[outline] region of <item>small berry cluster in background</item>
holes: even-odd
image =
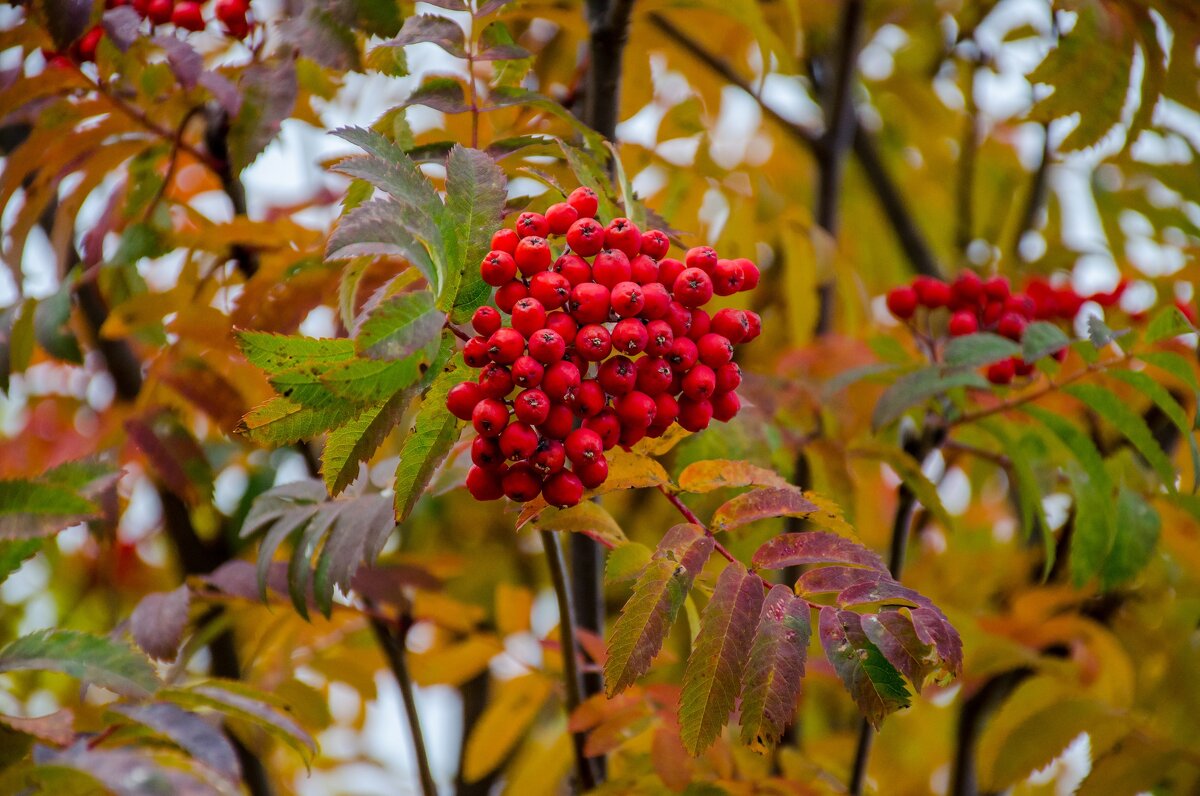
[[[151,34],[163,26],[171,26],[178,31],[198,32],[204,30],[207,25],[204,13],[204,3],[190,0],[107,0],[105,6],[109,9],[128,5],[144,20],[148,22]],[[223,31],[228,35],[238,39],[246,38],[254,25],[249,15],[251,0],[217,0],[213,5],[211,16],[221,23]],[[97,48],[104,35],[104,29],[99,25],[94,25],[76,40],[65,53],[45,52],[48,65],[58,67],[94,61]]]
[[[733,361],[734,346],[755,339],[762,329],[757,313],[725,308],[711,315],[702,308],[714,295],[727,296],[756,287],[759,268],[748,259],[723,259],[708,245],[688,250],[683,261],[666,257],[671,243],[663,231],[642,231],[626,218],[615,218],[605,226],[595,219],[599,203],[593,190],[583,187],[542,213],[522,212],[514,229],[500,229],[492,238],[492,250],[480,265],[483,280],[496,288],[495,306],[482,306],[471,320],[477,335],[464,346],[465,363],[482,371],[477,382],[460,383],[449,392],[446,405],[455,416],[471,421],[479,436],[473,441],[467,487],[477,500],[529,501],[542,494],[549,504],[563,507],[577,504],[586,488],[597,488],[609,475],[605,451],[661,435],[675,422],[688,431],[701,431],[714,419],[727,422],[739,412],[740,369]],[[568,248],[556,259],[548,236],[564,236]]]
[[[930,311],[945,308],[949,313],[947,332],[952,338],[988,330],[1019,343],[1030,321],[1073,321],[1085,302],[1091,301],[1107,308],[1118,302],[1126,287],[1124,282],[1111,292],[1082,296],[1068,286],[1055,287],[1041,277],[1029,280],[1022,291],[1014,292],[1007,277],[997,276],[983,279],[972,271],[961,273],[951,284],[929,276],[919,276],[909,285],[893,288],[886,296],[887,309],[900,320],[912,320],[920,307]],[[986,377],[994,384],[1007,385],[1017,376],[1027,376],[1033,372],[1033,365],[1016,356],[993,363],[987,368]],[[1066,354],[1064,350],[1055,355],[1060,359]]]

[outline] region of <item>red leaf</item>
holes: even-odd
[[[793,719],[804,673],[807,649],[811,632],[809,603],[798,598],[785,586],[780,584],[772,587],[763,604],[745,673],[741,707],[741,739],[743,743],[761,748],[773,746],[778,742],[785,728]]]
[[[886,610],[876,614],[863,615],[861,622],[864,633],[880,650],[883,654],[913,685],[919,694],[926,677],[938,667],[933,646],[919,639],[911,620],[902,610]]]
[[[152,593],[143,598],[134,609],[130,619],[130,629],[135,642],[151,657],[166,661],[173,661],[177,654],[189,616],[190,592],[185,584],[170,592]]]
[[[753,562],[757,568],[779,569],[802,564],[841,564],[871,568],[887,574],[887,568],[877,554],[858,544],[832,533],[812,531],[810,532],[782,534],[767,541],[754,553]]]
[[[797,580],[795,586],[796,594],[811,595],[839,592],[857,584],[877,581],[883,578],[889,578],[887,574],[876,570],[850,566],[826,566],[805,571]]]
[[[886,715],[910,704],[908,691],[901,676],[863,632],[860,615],[851,611],[841,611],[827,605],[819,611],[819,635],[827,657],[866,719],[877,729]]]
[[[818,507],[804,496],[803,490],[793,486],[766,487],[744,493],[733,498],[717,509],[713,516],[711,524],[714,530],[731,530],[760,519],[791,516],[805,516],[817,511]]]

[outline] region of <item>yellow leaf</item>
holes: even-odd
[[[533,600],[533,595],[529,589],[504,582],[497,583],[495,598],[495,611],[497,628],[502,636],[525,632],[530,629],[530,618]]]
[[[441,684],[459,686],[487,669],[490,659],[504,650],[498,638],[491,634],[472,636],[459,643],[412,655],[410,661],[411,674],[415,683],[422,686]]]
[[[744,461],[715,459],[696,462],[685,468],[679,477],[679,486],[683,491],[700,493],[712,491],[719,488],[754,486],[787,486],[787,480],[768,469],[756,466]]]
[[[610,548],[627,544],[628,540],[620,527],[610,513],[597,503],[590,501],[585,501],[568,509],[546,511],[539,515],[536,521],[538,528],[544,530],[584,533],[597,539]]]
[[[412,614],[415,619],[431,621],[441,627],[463,633],[468,633],[475,629],[485,616],[484,608],[461,602],[443,593],[424,591],[417,591],[413,599]]]
[[[466,782],[473,782],[482,778],[501,764],[524,735],[545,702],[552,688],[551,681],[537,672],[497,684],[495,696],[472,730],[466,746],[463,765],[463,777]]]
[[[570,735],[560,731],[550,740],[538,740],[528,744],[508,770],[508,776],[503,793],[507,796],[556,796],[562,792],[562,783],[571,768],[573,755]]]

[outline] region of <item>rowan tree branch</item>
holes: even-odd
[[[387,622],[377,617],[372,617],[368,621],[400,689],[405,717],[409,725],[423,796],[437,796],[437,788],[432,773],[421,727],[412,683],[405,657],[405,641],[410,623],[407,617],[403,616],[392,622]]]

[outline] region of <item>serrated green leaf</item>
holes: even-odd
[[[620,583],[635,578],[650,560],[653,551],[644,545],[636,542],[631,542],[614,548],[608,552],[605,565],[605,581],[610,584]]]
[[[154,668],[148,659],[129,645],[109,638],[75,631],[47,629],[18,638],[0,650],[0,672],[23,671],[56,671],[105,688],[125,696],[142,698],[154,693],[160,684]]]
[[[359,328],[355,340],[355,345],[359,353],[372,359],[399,360],[429,346],[439,338],[439,334],[446,316],[434,308],[434,295],[426,289],[396,295],[373,308]]]
[[[1035,321],[1027,326],[1022,336],[1021,347],[1021,357],[1028,363],[1033,363],[1070,345],[1070,339],[1057,325],[1044,321]]]
[[[435,291],[442,282],[443,245],[439,231],[425,229],[426,224],[416,222],[421,212],[386,198],[371,200],[351,209],[342,217],[330,236],[325,252],[326,259],[335,260],[379,255],[400,257],[415,267]]]
[[[238,432],[257,444],[273,446],[281,446],[314,437],[351,419],[359,407],[343,402],[338,402],[319,409],[309,408],[282,397],[277,397],[249,411],[238,426]]]
[[[1138,358],[1145,362],[1165,371],[1192,389],[1194,394],[1200,394],[1200,382],[1197,378],[1194,362],[1180,354],[1172,351],[1161,351],[1139,354]]]
[[[1200,485],[1200,449],[1197,445],[1192,425],[1188,419],[1186,411],[1165,387],[1144,373],[1128,370],[1112,370],[1110,376],[1131,385],[1152,401],[1176,427],[1189,446],[1193,467],[1193,493]]]
[[[946,366],[969,368],[979,367],[1021,354],[1021,347],[1012,340],[990,332],[980,332],[978,333],[952,338],[946,346],[943,359]]]
[[[74,489],[67,486],[23,480],[0,480],[0,540],[24,539],[51,535],[69,526],[92,518],[98,514],[98,508],[93,502],[78,495]]]
[[[351,359],[355,356],[353,340],[339,338],[315,338],[250,331],[238,331],[237,336],[240,349],[248,361],[271,375],[279,375],[305,365],[326,366]]]
[[[361,463],[371,458],[392,430],[401,420],[413,396],[405,390],[397,393],[383,403],[367,408],[357,417],[331,432],[322,451],[322,474],[330,496],[338,495],[357,478]]]
[[[975,370],[955,370],[947,372],[941,366],[932,366],[902,376],[883,393],[872,414],[872,428],[877,432],[901,417],[910,409],[923,403],[934,396],[956,388],[965,387],[985,388],[989,385]]]
[[[804,673],[808,645],[811,633],[810,610],[808,603],[800,599],[786,585],[778,584],[771,588],[762,606],[746,667],[741,697],[741,742],[761,749],[771,747],[778,743],[786,727],[793,719]]]
[[[1153,468],[1169,492],[1176,492],[1175,482],[1177,474],[1169,459],[1154,437],[1144,419],[1110,391],[1100,386],[1089,384],[1077,384],[1065,388],[1064,392],[1080,400],[1122,433]]]
[[[1088,315],[1087,323],[1088,337],[1094,348],[1098,350],[1106,347],[1114,341],[1119,335],[1105,324],[1098,315]]]
[[[456,356],[451,366],[434,379],[414,419],[412,430],[403,443],[394,481],[395,494],[394,505],[397,523],[402,523],[409,515],[460,434],[464,423],[450,413],[445,405],[446,397],[450,389],[472,377],[472,371]]]
[[[710,746],[727,722],[741,689],[742,677],[752,646],[755,628],[764,600],[762,579],[735,560],[726,567],[718,578],[713,594],[701,615],[699,630],[683,676],[679,710],[680,736],[685,749],[693,755],[698,755]]]
[[[449,314],[454,323],[464,322],[491,296],[491,288],[480,277],[478,265],[490,249],[491,236],[501,221],[507,194],[507,180],[504,173],[487,153],[457,145],[451,151],[447,160],[447,219],[442,236],[455,244],[448,251],[445,283],[438,295],[437,307]]]
[[[19,569],[25,561],[33,557],[41,550],[42,540],[38,538],[31,538],[12,541],[0,541],[0,585],[12,574]]]
[[[376,131],[357,127],[335,129],[333,134],[363,149],[368,156],[353,157],[339,162],[335,169],[349,176],[364,180],[386,192],[398,203],[416,208],[433,229],[438,229],[445,214],[443,201],[431,184],[404,150],[392,140]]]
[[[821,641],[825,654],[863,715],[877,730],[887,715],[910,704],[910,695],[900,674],[862,630],[860,614],[825,606],[820,609],[818,628]]]
[[[1122,488],[1119,493],[1116,510],[1116,523],[1117,531],[1112,548],[1099,573],[1102,590],[1111,590],[1131,580],[1150,560],[1158,541],[1161,529],[1161,520],[1157,511],[1138,494],[1126,488]]]
[[[1186,334],[1192,333],[1196,331],[1181,311],[1176,307],[1172,305],[1159,310],[1147,325],[1144,339],[1146,343],[1152,343]]]

